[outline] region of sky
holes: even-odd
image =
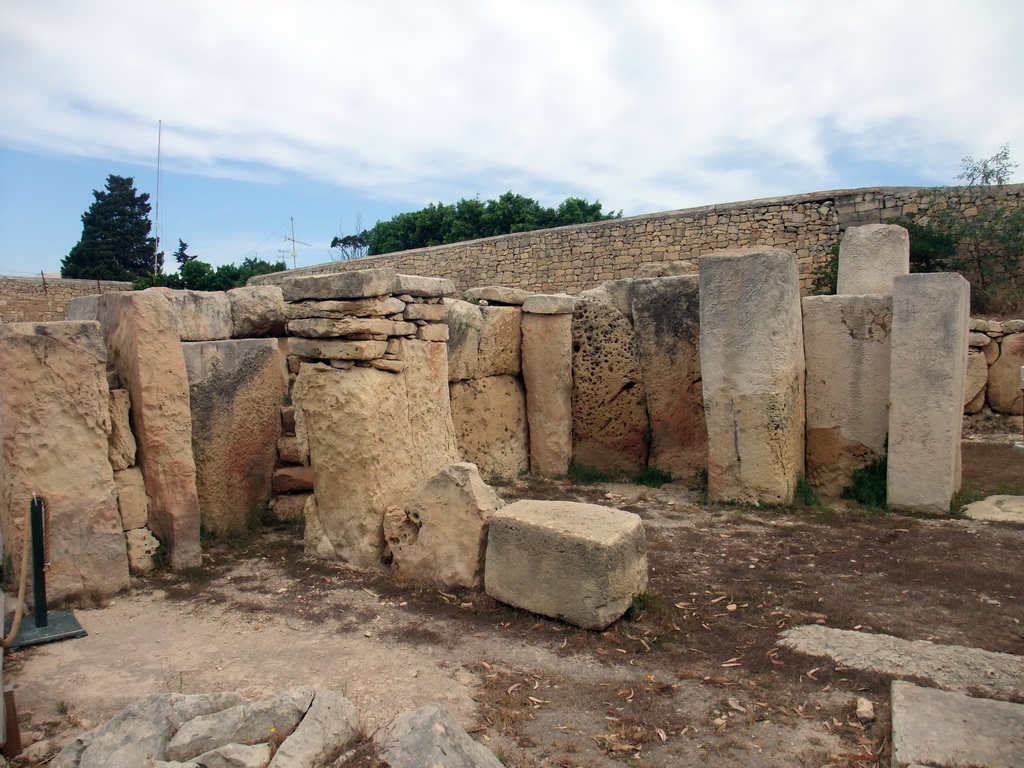
[[[862,0],[840,3],[800,0],[514,0],[177,0],[174,4],[116,0],[0,0],[0,274],[54,273],[81,235],[81,217],[110,173],[129,177],[158,204],[161,247],[170,255],[184,239],[191,253],[216,266],[250,257],[291,260],[293,222],[297,267],[329,261],[331,238],[432,203],[517,192],[552,207],[571,195],[597,201],[625,216],[782,195],[865,186],[925,186],[954,184],[963,156],[990,157],[1003,145],[1024,159],[1024,4],[1018,0]]]

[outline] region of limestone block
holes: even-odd
[[[498,376],[452,383],[450,389],[452,415],[458,449],[464,460],[477,465],[485,477],[498,476],[504,479],[514,479],[529,471],[529,448],[525,388],[516,376]]]
[[[473,463],[458,463],[447,466],[428,480],[405,507],[391,507],[386,511],[383,522],[385,538],[399,572],[415,582],[443,586],[482,587],[488,522],[493,512],[503,506],[501,499],[481,478],[478,468]]]
[[[145,527],[148,523],[148,503],[142,471],[137,466],[113,472],[122,529],[126,531]]]
[[[909,274],[909,234],[905,228],[896,225],[868,224],[847,229],[840,245],[837,295],[888,294],[892,293],[893,277]]]
[[[380,745],[380,755],[390,768],[422,768],[426,766],[443,766],[447,768],[501,768],[504,764],[482,744],[473,740],[450,713],[437,703],[429,703],[412,712],[405,712],[388,725],[378,730],[373,737]]]
[[[416,303],[407,305],[404,310],[404,318],[409,321],[417,320],[421,320],[429,322],[444,322],[448,316],[449,304],[430,304]]]
[[[480,307],[482,322],[479,335],[478,358],[478,366],[474,378],[502,375],[518,375],[521,370],[521,348],[522,338],[521,325],[522,311],[519,307],[486,306]]]
[[[111,428],[108,440],[108,458],[114,471],[122,470],[135,464],[137,448],[135,438],[131,431],[130,418],[130,397],[128,391],[123,389],[109,390],[109,403]]]
[[[449,330],[447,325],[438,323],[433,323],[422,326],[420,326],[416,332],[416,338],[423,341],[446,342],[449,337]]]
[[[328,689],[316,688],[311,705],[299,724],[277,750],[267,768],[307,768],[324,765],[333,757],[340,754],[359,740],[361,732],[361,722],[355,705],[343,695]]]
[[[399,323],[382,318],[341,317],[343,318],[313,318],[292,320],[287,323],[287,330],[290,335],[308,338],[332,338],[365,333],[391,335],[401,335],[396,331],[396,327],[405,327],[408,323]],[[415,327],[410,331],[415,333]],[[408,332],[403,329],[402,333]]]
[[[597,287],[583,291],[579,294],[577,298],[597,301],[608,304],[614,307],[627,318],[632,319],[631,287],[632,279],[622,279],[620,280],[606,281]]]
[[[483,324],[481,308],[468,302],[456,300],[448,303],[449,315],[447,320],[449,335],[447,342],[449,362],[449,379],[455,381],[478,378],[480,334]]]
[[[393,269],[385,268],[283,278],[281,282],[283,297],[286,302],[294,302],[311,299],[340,300],[360,299],[394,294],[397,283],[397,275]]]
[[[894,281],[889,430],[889,452],[887,466],[888,503],[897,509],[934,514],[948,513],[952,495],[959,489],[961,478],[960,442],[966,374],[969,285],[961,276],[953,273],[899,275]]]
[[[225,293],[185,290],[153,289],[161,291],[165,294],[177,321],[179,337],[183,341],[201,341],[225,339],[230,338],[233,332],[231,303]]]
[[[1021,414],[1024,407],[1021,389],[1021,366],[1024,366],[1024,333],[1014,333],[1003,337],[1000,345],[1001,351],[998,359],[988,368],[988,401],[994,411],[1011,414]]]
[[[803,298],[803,329],[806,369],[806,478],[823,496],[836,497],[849,482],[853,472],[885,455],[888,413],[892,300],[888,294],[858,295],[810,296]]]
[[[967,352],[964,413],[979,413],[985,404],[989,367],[985,360],[983,352],[971,348]]]
[[[303,358],[313,359],[370,360],[383,356],[387,349],[387,342],[372,340],[355,341],[332,339],[322,339],[290,338],[289,343],[289,349],[292,355]]]
[[[280,494],[313,491],[315,484],[315,473],[313,468],[309,466],[286,466],[274,470],[272,478],[272,488],[275,493]]]
[[[629,607],[634,597],[646,588],[648,580],[645,533],[638,515],[597,505],[559,501],[521,500],[496,511],[491,517],[486,555],[485,588],[488,595],[501,602],[590,629],[603,629],[622,615]]]
[[[226,295],[230,303],[233,334],[236,338],[275,336],[283,336],[286,322],[285,307],[282,292],[279,286],[267,285],[235,288],[227,291]]]
[[[276,442],[280,432],[280,408],[286,389],[286,376],[279,356],[276,340],[264,338],[185,343],[183,348],[189,382],[192,420],[192,443],[196,464],[197,489],[203,524],[207,530],[217,534],[240,533],[247,530],[254,510],[267,507],[271,492],[271,480],[276,460]]]
[[[522,359],[523,379],[526,387],[527,411],[529,430],[531,472],[549,477],[557,477],[567,473],[572,455],[572,315],[522,314]]]
[[[572,456],[577,465],[607,470],[638,470],[647,464],[646,438],[649,426],[646,407],[647,400],[632,323],[612,305],[589,299],[576,301],[572,324]]]
[[[708,487],[712,499],[734,499],[751,502],[790,503],[804,467],[804,360],[797,263],[794,254],[781,249],[758,247],[723,251],[700,258],[700,355],[708,439]]]
[[[294,406],[289,405],[281,407],[281,430],[284,435],[295,435],[295,413]]]
[[[94,322],[64,321],[40,323],[0,323],[0,443],[3,447],[3,460],[0,464],[0,526],[4,535],[3,548],[16,563],[28,528],[27,517],[34,494],[42,496],[50,523],[47,593],[52,601],[92,592],[108,596],[128,587],[128,567],[111,466],[108,460],[109,400],[105,371],[107,358],[99,326]]]
[[[307,301],[285,304],[285,313],[288,320],[312,318],[371,317],[384,317],[404,312],[407,306],[405,302],[393,296],[379,296],[369,298],[339,301]]]
[[[305,454],[304,447],[295,436],[283,436],[277,440],[277,450],[280,461],[289,464],[305,464],[308,458]]]
[[[634,279],[644,279],[692,275],[696,276],[698,270],[696,265],[691,261],[673,260],[674,261],[646,263],[639,266],[634,274]]]
[[[648,464],[691,484],[707,468],[707,439],[701,378],[700,341],[700,304],[697,275],[633,280],[631,290],[637,350],[647,398],[647,410],[650,420],[650,453]]]
[[[160,543],[147,528],[138,528],[125,531],[125,535],[129,568],[132,574],[140,574],[152,571],[156,565],[155,557],[159,550]]]
[[[522,306],[524,312],[536,314],[572,314],[575,301],[575,297],[565,294],[534,294],[525,299]]]
[[[1007,334],[1024,333],[1024,320],[1020,319],[1001,321],[999,330],[1003,333]],[[990,321],[990,326],[996,321]]]
[[[995,341],[982,348],[982,351],[985,357],[986,363],[990,366],[998,359],[1001,349],[1001,344]]]
[[[516,288],[500,286],[485,286],[467,289],[463,294],[464,300],[477,302],[485,301],[491,304],[496,304],[514,306],[521,306],[527,298],[531,295],[529,291]]]
[[[304,508],[307,501],[312,494],[308,493],[289,493],[287,494],[280,494],[273,497],[270,504],[270,512],[274,519],[280,522],[297,522],[304,519]]]
[[[97,321],[100,295],[97,294],[80,297],[76,297],[69,300],[66,312],[66,319],[70,321]]]
[[[990,345],[993,340],[987,333],[968,333],[968,342],[969,346],[981,348]]]
[[[111,365],[130,394],[132,430],[138,444],[138,461],[143,473],[150,503],[149,527],[167,549],[172,569],[200,566],[199,510],[192,445],[192,431],[188,381],[175,319],[164,291],[150,289],[145,291],[111,293],[101,296],[100,317]]]
[[[315,474],[315,495],[306,509],[306,552],[311,555],[342,559],[361,568],[378,566],[383,548],[382,520],[387,507],[404,505],[410,496],[443,467],[458,461],[448,393],[446,345],[403,339],[395,344],[396,353],[409,367],[397,374],[359,366],[343,372],[318,363],[303,366],[293,390],[298,434],[304,434],[308,442],[310,461]]]
[[[446,278],[428,277],[403,274],[396,274],[396,283],[395,294],[417,297],[440,298],[454,295],[456,291],[454,282]]]

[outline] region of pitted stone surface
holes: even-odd
[[[108,457],[112,467],[115,471],[125,469],[135,464],[137,447],[135,438],[131,431],[130,418],[130,399],[128,391],[123,389],[113,389],[109,391],[110,425],[110,431],[108,443]]]
[[[479,306],[463,301],[455,301],[445,303],[449,310],[447,320],[449,335],[447,342],[449,365],[449,380],[453,382],[483,377],[479,372],[479,358],[480,336],[483,326],[483,315]]]
[[[484,477],[498,476],[507,480],[512,480],[529,471],[529,446],[527,426],[526,395],[522,382],[515,376],[497,376],[450,383],[452,416],[458,448],[464,460],[477,465]]]
[[[522,340],[521,321],[523,314],[519,307],[484,306],[480,307],[482,322],[479,335],[478,362],[474,378],[502,375],[518,375],[521,370],[521,350]]]
[[[908,230],[900,226],[881,224],[869,224],[847,228],[840,245],[837,290],[838,295],[887,294],[892,293],[893,277],[909,274],[910,243]]]

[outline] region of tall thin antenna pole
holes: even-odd
[[[157,176],[155,202],[155,241],[153,263],[153,273],[155,277],[159,270],[160,224],[159,215],[159,209],[161,185],[161,166],[162,132],[162,119],[158,123],[158,143],[157,166]]]
[[[295,241],[294,218],[290,216],[291,226],[291,238],[292,248],[291,255],[293,259],[293,269],[297,268],[296,267],[296,258]]]

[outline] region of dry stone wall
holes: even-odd
[[[0,322],[20,322],[61,321],[65,319],[68,305],[71,299],[90,295],[131,290],[131,283],[115,281],[76,280],[42,277],[27,278],[0,276]]]

